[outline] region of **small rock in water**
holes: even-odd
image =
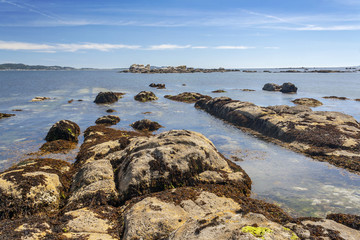
[[[131,124],[131,128],[132,127],[137,130],[146,131],[153,131],[157,130],[162,127],[158,122],[155,122],[148,119],[144,119],[135,122]]]
[[[212,91],[212,93],[225,93],[227,91],[223,90],[219,90],[221,89]]]
[[[96,97],[94,101],[95,103],[100,104],[112,103],[117,102],[121,97],[122,99],[122,95],[124,95],[124,93],[108,92],[100,92]]]
[[[34,98],[30,101],[33,102],[37,102],[47,100],[51,98],[47,97],[38,97],[38,96]]]
[[[141,91],[141,92],[137,94],[134,98],[136,101],[144,102],[157,100],[158,98],[153,92],[149,91]]]
[[[116,125],[119,121],[120,123],[120,118],[118,116],[112,115],[106,115],[108,116],[104,116],[99,118],[94,122],[97,124],[101,124]]]
[[[115,112],[117,111],[113,109],[107,109],[106,112],[110,113]]]
[[[12,114],[0,113],[0,119],[4,118],[8,118],[9,117],[15,116],[15,114]]]
[[[75,123],[71,121],[67,120],[60,120],[51,127],[45,139],[47,142],[61,139],[76,142],[78,142],[78,136],[80,133],[80,127]]]
[[[165,84],[158,84],[152,83],[148,86],[151,87],[159,89],[165,89]]]
[[[299,105],[303,105],[311,107],[315,107],[323,105],[321,102],[315,99],[311,98],[298,98],[300,99],[296,99],[292,101],[294,103]]]

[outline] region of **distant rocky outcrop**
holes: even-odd
[[[171,100],[176,101],[188,103],[194,103],[203,98],[206,99],[211,99],[211,97],[207,95],[203,95],[199,93],[191,92],[185,92],[177,95],[165,95],[164,97]]]
[[[118,101],[124,94],[125,93],[113,92],[100,92],[96,97],[94,101],[95,103],[100,104],[113,103]]]
[[[136,101],[144,102],[157,100],[158,98],[153,92],[149,91],[141,91],[141,92],[137,94],[134,98]]]
[[[101,117],[96,120],[95,123],[98,124],[99,124],[116,125],[119,121],[120,123],[120,118],[118,116],[112,115],[107,115],[102,117]]]
[[[267,139],[299,152],[309,155],[321,161],[326,161],[336,166],[352,170],[360,173],[360,153],[358,147],[360,144],[360,124],[351,116],[339,112],[313,111],[308,107],[304,106],[300,106],[290,107],[285,105],[268,107],[261,107],[249,102],[244,102],[224,97],[207,100],[201,100],[197,102],[195,106],[204,110],[213,115],[226,120],[230,123],[256,131],[253,133],[265,137],[272,137]]]
[[[0,113],[0,119],[4,118],[8,118],[16,115],[14,114]]]
[[[212,69],[194,68],[183,65],[175,67],[171,66],[163,67],[152,67],[148,64],[145,66],[141,64],[134,64],[130,66],[128,70],[124,70],[120,72],[123,73],[173,73],[203,73],[220,72],[224,72],[241,71],[237,69],[226,69],[222,68]]]
[[[311,107],[315,107],[323,105],[320,101],[313,98],[298,98],[300,99],[296,99],[292,101],[294,103],[298,105],[303,105]]]
[[[148,86],[151,87],[159,89],[165,89],[165,84],[158,84],[152,83]]]
[[[137,121],[131,124],[131,128],[132,127],[137,130],[144,131],[155,131],[161,128],[162,127],[158,122],[152,121],[148,119],[143,119],[138,121]]]
[[[213,93],[224,93],[227,91],[223,90],[219,89],[220,90],[215,90],[211,92]]]

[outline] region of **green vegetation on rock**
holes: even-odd
[[[250,226],[246,226],[242,228],[241,231],[245,233],[251,233],[253,236],[258,237],[262,239],[264,239],[264,235],[267,233],[271,233],[274,231],[270,229],[265,227],[256,227]]]

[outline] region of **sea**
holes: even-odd
[[[233,99],[251,102],[261,106],[280,105],[294,105],[291,101],[297,98],[308,97],[320,100],[324,105],[313,109],[319,111],[339,111],[352,116],[360,122],[360,102],[353,100],[360,98],[360,72],[324,73],[288,73],[272,71],[243,72],[171,74],[133,74],[107,70],[99,71],[0,71],[0,113],[14,113],[16,116],[0,120],[0,172],[22,160],[38,156],[34,155],[42,144],[49,129],[56,122],[63,119],[74,121],[80,126],[82,132],[88,127],[94,125],[97,118],[109,114],[105,111],[110,108],[117,111],[111,114],[119,116],[121,121],[112,128],[127,130],[131,130],[130,123],[146,118],[158,122],[165,127],[154,133],[178,129],[185,129],[200,132],[212,141],[220,152],[243,168],[253,180],[252,197],[276,204],[293,216],[305,216],[324,217],[330,213],[347,213],[360,215],[360,176],[343,169],[310,158],[257,138],[196,108],[191,104],[177,102],[166,99],[163,95],[174,95],[184,92],[196,92],[212,96],[227,96]],[[298,88],[297,94],[287,94],[263,91],[262,88],[265,83],[281,84],[285,82],[293,82]],[[111,91],[127,93],[115,104],[98,105],[93,102],[97,94],[102,91]],[[142,90],[152,91],[160,98],[156,101],[143,103],[134,100],[134,96]],[[43,156],[74,162],[78,148],[66,154],[51,154]],[[150,83],[166,83],[166,89],[156,89],[148,87]],[[36,96],[50,97],[50,101],[30,102]],[[346,97],[350,100],[324,99],[323,96],[333,96]],[[211,93],[215,90],[224,90],[224,93]],[[81,134],[79,147],[84,139]],[[248,89],[256,91],[242,91]]]

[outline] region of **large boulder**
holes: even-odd
[[[53,141],[61,139],[74,142],[78,142],[78,137],[80,133],[80,128],[76,123],[69,120],[61,120],[57,122],[50,128],[50,129],[46,137],[45,138],[46,141]]]
[[[112,103],[117,102],[121,97],[122,99],[122,95],[124,95],[124,93],[110,92],[99,92],[94,101],[95,103],[100,104]]]
[[[108,116],[104,116],[99,118],[94,122],[97,124],[116,125],[119,121],[120,123],[120,118],[118,116],[112,115],[106,115]]]
[[[185,186],[208,183],[217,184],[231,184],[237,186],[244,196],[250,193],[251,180],[243,170],[238,166],[232,163],[219,154],[214,145],[205,137],[199,133],[183,130],[173,130],[149,137],[140,137],[133,139],[129,145],[122,151],[112,157],[113,164],[117,167],[117,172],[116,179],[120,198],[124,200],[137,196],[148,193],[161,191],[168,188],[175,188],[181,186]]]
[[[298,89],[293,83],[287,82],[289,83],[283,83],[281,87],[281,90],[279,90],[283,93],[296,93]]]
[[[132,127],[137,130],[144,131],[155,131],[162,127],[158,122],[152,121],[148,119],[144,119],[137,121],[131,124],[131,128]]]
[[[267,83],[263,86],[262,90],[269,91],[279,91],[281,90],[281,86],[273,83]]]
[[[62,160],[48,159],[28,159],[20,163],[0,174],[0,219],[9,218],[20,217],[37,212],[50,212],[55,211],[59,208],[61,201],[65,199],[69,187],[70,181],[69,176],[70,164]]]
[[[136,101],[144,102],[157,100],[158,98],[153,92],[149,91],[141,91],[141,92],[137,94],[134,98]]]
[[[201,99],[205,99],[207,100],[211,99],[211,97],[206,95],[203,95],[199,93],[191,92],[186,92],[176,95],[165,95],[164,97],[171,100],[176,101],[188,103],[194,103]]]

